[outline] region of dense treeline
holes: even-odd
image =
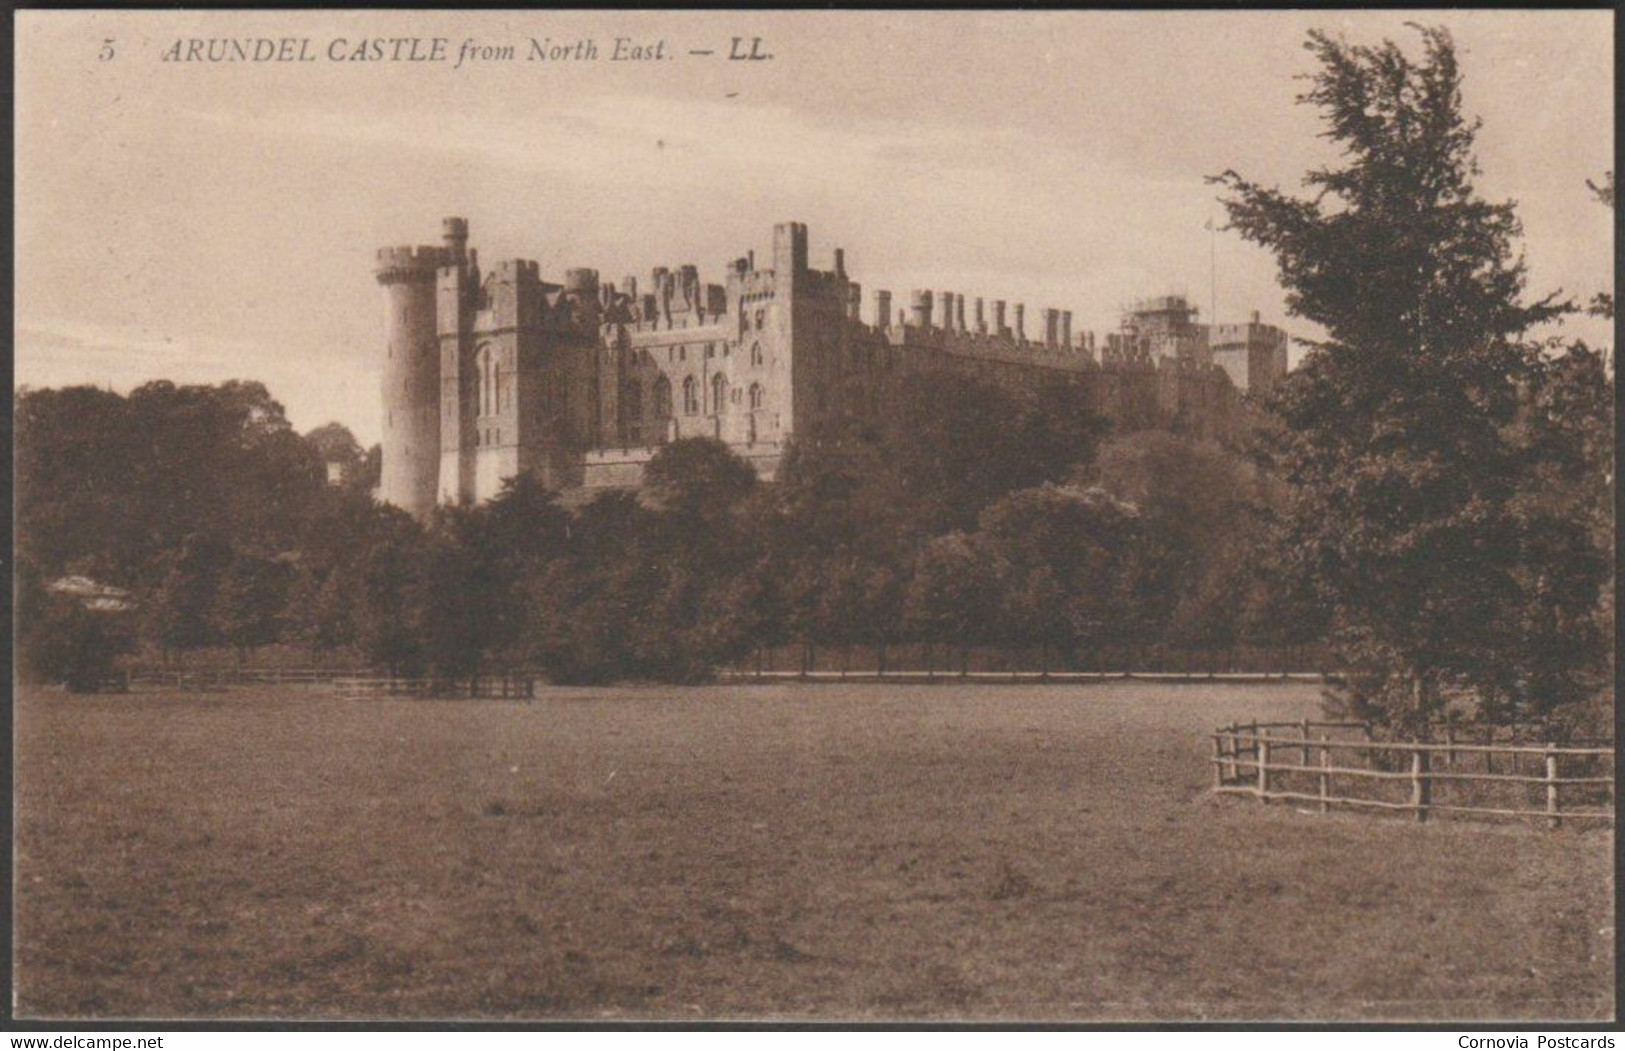
[[[948,660],[973,645],[1003,646],[1037,664],[1088,660],[1103,647],[1170,645],[1221,652],[1244,640],[1276,644],[1313,640],[1320,628],[1312,616],[1275,619],[1290,598],[1269,572],[1270,505],[1280,496],[1238,452],[1160,431],[1113,437],[1057,388],[1017,395],[954,376],[918,376],[885,418],[843,421],[789,450],[776,485],[760,485],[749,467],[716,441],[679,441],[649,464],[644,492],[607,491],[569,511],[530,479],[514,479],[498,498],[478,507],[445,507],[423,525],[369,498],[377,464],[336,424],[299,437],[262,386],[146,386],[125,397],[87,388],[25,392],[18,397],[20,575],[25,658],[42,675],[70,660],[59,640],[85,633],[83,610],[46,594],[44,583],[71,573],[130,590],[137,606],[127,640],[100,649],[142,649],[159,660],[222,645],[246,653],[273,642],[306,645],[314,655],[342,652],[403,674],[464,677],[499,668],[541,668],[562,682],[633,678],[694,681],[764,645],[875,648],[927,641]],[[346,484],[328,485],[326,463],[345,464]]]

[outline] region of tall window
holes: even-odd
[[[752,411],[758,410],[762,407],[763,399],[763,389],[760,384],[754,383],[749,387],[749,406]]]
[[[491,416],[496,412],[495,403],[496,358],[491,347],[481,347],[476,357],[477,397],[480,415]]]
[[[712,412],[719,414],[725,411],[725,407],[728,388],[727,381],[724,375],[719,372],[713,375],[711,382],[712,404]]]
[[[696,415],[699,411],[697,382],[694,377],[690,376],[683,380],[683,408],[686,415]]]
[[[763,353],[759,342],[752,344],[751,353],[751,364],[754,366],[759,366],[763,364]]]
[[[670,381],[664,376],[659,376],[655,382],[653,390],[654,398],[654,414],[656,418],[663,419],[670,417],[672,413],[672,393]]]

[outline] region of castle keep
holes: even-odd
[[[895,312],[891,292],[875,290],[868,322],[861,317],[861,286],[849,278],[839,247],[829,271],[809,267],[807,227],[797,222],[775,226],[771,258],[759,269],[753,252],[729,264],[723,284],[702,283],[696,267],[656,268],[644,286],[631,276],[609,283],[594,269],[567,269],[560,282],[544,280],[535,261],[510,260],[482,273],[463,218],[447,218],[440,245],[380,249],[375,271],[386,298],[381,498],[422,517],[439,502],[488,499],[509,476],[529,472],[551,487],[638,485],[644,463],[667,441],[700,435],[721,439],[770,479],[789,437],[816,433],[821,422],[842,414],[884,412],[887,389],[910,370],[955,370],[1004,387],[1030,387],[1059,380],[1076,389],[1080,408],[1111,418],[1119,430],[1166,425],[1209,436],[1226,436],[1241,424],[1240,394],[1266,391],[1286,370],[1287,334],[1268,324],[1201,325],[1184,297],[1170,296],[1136,303],[1098,346],[1093,333],[1073,330],[1071,311],[1047,309],[1030,329],[1024,305],[917,289]]]

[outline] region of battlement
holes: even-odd
[[[607,280],[612,272],[572,266],[545,280],[535,259],[505,259],[482,271],[463,218],[442,220],[442,244],[378,249],[374,269],[385,290],[383,493],[386,500],[425,516],[437,499],[488,498],[513,473],[534,473],[549,485],[635,484],[660,443],[699,435],[723,440],[769,476],[785,441],[814,433],[836,412],[884,411],[888,375],[941,370],[1021,389],[1055,381],[1075,394],[1079,405],[1130,428],[1171,423],[1219,434],[1236,424],[1237,392],[1258,393],[1286,373],[1286,336],[1257,321],[1224,327],[1198,324],[1189,298],[1175,293],[1137,301],[1097,346],[1095,333],[1073,326],[1073,311],[921,287],[907,296],[873,289],[873,324],[865,324],[864,287],[849,274],[847,254],[838,246],[815,268],[810,264],[806,224],[779,223],[759,268],[756,251],[726,262],[720,284],[705,283],[695,264],[655,267],[644,276]]]
[[[509,259],[498,262],[491,273],[491,278],[500,283],[519,283],[523,282],[540,283],[539,265],[535,260]]]
[[[440,267],[448,264],[447,252],[442,246],[420,246],[383,247],[376,252],[375,275],[380,284],[408,281],[432,281]]]

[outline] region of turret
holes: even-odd
[[[776,224],[774,228],[773,251],[773,268],[778,275],[787,281],[794,276],[806,273],[808,266],[808,238],[806,225],[798,222]]]
[[[382,403],[385,413],[381,452],[380,498],[420,518],[426,518],[435,508],[440,454],[440,383],[439,340],[436,321],[436,280],[438,268],[449,263],[447,248],[422,246],[379,249],[374,274],[385,290],[385,360],[383,364]],[[466,223],[460,232],[466,237]]]

